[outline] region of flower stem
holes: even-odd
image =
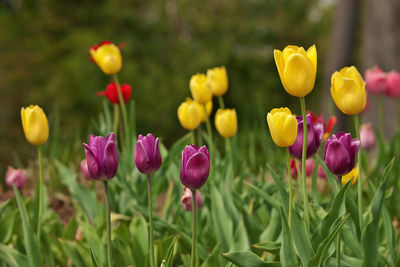
[[[213,170],[213,166],[212,162],[214,158],[213,155],[214,150],[213,146],[212,137],[212,130],[209,118],[207,112],[206,107],[207,106],[203,105],[204,109],[204,113],[206,118],[206,124],[208,135],[209,142],[210,158],[210,177],[212,177]]]
[[[43,168],[42,150],[42,146],[37,146],[38,157],[39,165],[39,204],[38,211],[37,234],[37,239],[40,247],[41,231],[42,211],[43,209],[43,191],[44,187]]]
[[[116,135],[118,131],[119,121],[119,108],[117,104],[112,105],[114,106],[114,110],[113,127],[113,131]]]
[[[119,104],[121,108],[122,113],[122,117],[124,129],[124,131],[126,142],[127,147],[130,147],[130,140],[128,122],[127,113],[125,104],[121,90],[120,85],[120,83],[117,75],[115,74],[114,73],[113,78],[115,83],[116,83],[118,94],[119,100]]]
[[[224,100],[223,101],[223,96],[218,96],[218,99],[219,105],[221,109],[225,109]]]
[[[302,116],[303,122],[303,137],[302,158],[302,165],[301,169],[302,177],[302,191],[303,195],[304,215],[304,219],[307,231],[308,234],[309,232],[309,219],[308,200],[306,184],[306,161],[307,139],[307,127],[306,112],[305,101],[304,96],[300,98]]]
[[[229,157],[230,170],[232,178],[236,177],[235,176],[233,164],[233,155],[231,139],[229,138],[225,138],[225,143],[226,149],[228,153]]]
[[[151,184],[151,175],[149,174],[147,175],[148,189],[148,206],[149,226],[149,230],[150,250],[150,265],[151,267],[155,267],[154,250],[153,231],[152,211],[152,203]]]
[[[378,116],[380,124],[380,133],[382,134],[382,138],[384,134],[384,105],[383,98],[380,94],[378,97]]]
[[[362,173],[361,162],[361,147],[357,156],[357,162],[359,174],[358,175],[358,203],[359,217],[360,229],[363,229],[363,218],[362,213],[363,215],[362,208],[362,178],[361,171]],[[357,113],[353,118],[354,118],[354,124],[357,138],[360,139],[359,120]]]
[[[192,190],[192,242],[191,261],[191,267],[195,267],[196,265],[197,244],[196,226],[196,189]]]
[[[337,266],[338,267],[342,266],[341,265],[340,252],[341,240],[340,236],[340,232],[338,232],[337,235],[336,250]]]
[[[195,136],[194,130],[192,130],[191,133],[191,141],[193,145],[196,145]]]
[[[111,224],[110,207],[110,203],[109,192],[108,181],[104,181],[105,199],[106,206],[106,210],[107,230],[107,266],[110,267],[112,266],[111,245]]]
[[[289,180],[289,208],[288,223],[289,229],[291,229],[292,213],[293,192],[292,183],[292,177],[291,173],[290,158],[289,151],[290,150],[286,149],[286,155],[287,165]]]

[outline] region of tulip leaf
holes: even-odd
[[[272,209],[271,214],[270,212],[270,217],[268,225],[265,230],[261,233],[259,240],[261,241],[265,241],[276,240],[276,238],[280,235],[281,231],[281,221],[280,223],[281,217],[278,209]]]
[[[339,191],[338,182],[336,178],[330,171],[323,160],[316,154],[315,157],[315,158],[320,166],[321,165],[327,177],[327,179],[333,190],[336,195]]]
[[[292,237],[292,235],[287,222],[287,219],[284,213],[282,208],[280,208],[281,215],[282,229],[282,243],[280,253],[281,264],[284,266],[291,267],[291,266],[296,267],[297,265],[297,258],[294,247]]]
[[[135,262],[135,266],[146,266],[146,259],[148,255],[149,245],[148,234],[148,230],[147,223],[145,219],[142,215],[139,215],[134,218],[129,227],[129,230],[132,237],[132,252],[133,258]]]
[[[26,208],[19,191],[13,183],[13,188],[20,214],[24,239],[24,243],[28,258],[29,263],[31,267],[42,266],[41,262],[41,258],[40,251],[37,241],[33,233],[29,220]]]
[[[248,186],[251,192],[255,193],[272,206],[277,209],[279,209],[280,205],[280,202],[273,197],[269,195],[264,191],[260,189],[252,184],[247,182],[244,182],[244,184]]]
[[[92,242],[90,242],[89,245],[90,254],[92,262],[93,267],[99,267],[99,266],[94,250],[92,244]]]
[[[19,252],[13,248],[5,245],[4,244],[0,244],[0,259],[9,265],[13,267],[27,266],[31,265],[30,264],[27,257]]]
[[[164,264],[163,266],[168,267],[172,267],[174,255],[175,254],[176,246],[177,237],[174,237],[168,249],[166,256],[167,257],[163,260]]]
[[[210,267],[217,266],[219,262],[218,263],[219,257],[220,247],[221,243],[218,243],[204,261],[201,265],[201,267]]]
[[[251,245],[254,247],[254,248],[269,252],[270,253],[275,254],[280,251],[281,247],[281,243],[280,242],[276,242],[266,241],[267,242],[263,242]]]
[[[258,256],[252,252],[250,251],[239,251],[235,252],[223,253],[222,256],[234,264],[235,264],[240,267],[279,267],[282,265],[278,262],[268,263],[264,261]]]

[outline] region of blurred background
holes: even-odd
[[[280,82],[273,57],[273,49],[282,49],[288,44],[296,44],[306,48],[316,43],[318,54],[318,70],[315,88],[306,99],[307,107],[317,113],[324,112],[326,118],[335,110],[330,97],[330,75],[336,70],[344,66],[354,64],[363,74],[366,68],[378,65],[385,71],[400,69],[400,0],[380,0],[249,0],[245,1],[219,0],[192,1],[186,0],[160,0],[148,1],[132,0],[62,1],[40,0],[0,0],[0,141],[0,174],[4,174],[7,165],[26,166],[29,158],[34,158],[36,151],[24,138],[20,118],[20,107],[35,103],[43,107],[49,118],[51,129],[49,143],[57,144],[56,157],[66,161],[79,157],[83,151],[81,143],[85,141],[106,101],[95,93],[104,89],[110,81],[90,59],[88,50],[91,46],[104,40],[110,40],[117,44],[122,44],[123,68],[119,75],[121,82],[131,84],[136,107],[138,133],[154,132],[168,146],[185,133],[178,120],[176,113],[178,105],[190,94],[188,85],[191,75],[215,66],[226,66],[229,78],[229,90],[225,97],[226,106],[237,108],[240,129],[238,139],[253,129],[266,128],[265,115],[272,107],[287,106],[299,114],[298,100],[285,92]],[[376,120],[375,99],[371,96],[371,106],[364,120]],[[385,123],[389,130],[393,126],[393,116],[387,116]],[[393,114],[393,103],[389,102],[385,106],[386,114]],[[346,119],[339,117],[340,127],[344,127]]]

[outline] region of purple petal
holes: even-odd
[[[335,133],[337,134],[332,136],[336,136],[334,137],[338,139],[338,140],[347,133],[344,132],[337,132],[339,133]]]
[[[147,153],[146,149],[143,143],[143,138],[142,140],[138,140],[135,146],[134,155],[134,159],[136,166],[140,172],[141,172],[145,174],[149,174],[148,173],[151,167],[150,166],[149,157]]]
[[[339,138],[339,140],[343,145],[348,152],[349,154],[351,151],[351,135],[348,133],[347,133],[343,135]]]
[[[138,137],[137,141],[138,140],[142,140],[143,139],[143,135],[139,134]]]
[[[160,168],[161,164],[162,161],[161,156],[159,149],[159,138],[156,138],[153,153],[152,166],[153,172],[158,170]]]
[[[336,175],[341,175],[345,174],[351,170],[353,166],[351,166],[351,159],[349,153],[339,140],[332,140],[327,148],[325,152],[325,160],[324,158],[325,163],[330,171]]]
[[[189,158],[185,170],[185,175],[187,179],[187,186],[191,188],[199,189],[206,181],[208,177],[209,173],[209,161],[206,155],[202,153],[196,153],[196,154]]]
[[[151,166],[151,162],[154,157],[154,153],[155,137],[151,134],[150,133],[143,137],[142,141],[147,153],[147,154],[149,158],[150,164]]]
[[[97,159],[93,153],[91,149],[87,144],[83,144],[85,151],[87,164],[88,170],[90,174],[94,179],[98,179],[101,175],[101,167],[100,169],[99,163]]]
[[[104,155],[104,174],[107,178],[111,179],[111,178],[115,177],[116,174],[118,169],[118,151],[115,142],[111,141],[109,142],[108,142],[105,148]],[[112,138],[113,137],[109,138],[112,139]]]
[[[355,159],[359,150],[360,144],[361,143],[359,139],[352,139],[351,144],[351,149],[350,147],[351,155],[353,160]]]
[[[313,125],[314,135],[315,133],[315,138],[317,142],[315,143],[318,143],[318,147],[323,137],[324,133],[324,125],[321,123],[316,123]]]
[[[200,148],[198,151],[200,153],[204,153],[206,155],[208,159],[210,159],[210,155],[208,150],[206,146],[205,145],[201,147]]]

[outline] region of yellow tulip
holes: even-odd
[[[90,53],[92,57],[95,62],[105,74],[111,75],[119,72],[122,66],[122,56],[119,48],[115,44],[111,43],[106,43],[96,47],[90,49]]]
[[[352,177],[353,179],[353,180],[351,184],[352,185],[353,185],[357,182],[358,176],[358,166],[356,166],[353,170],[348,173],[347,174],[342,176],[342,186],[344,186]]]
[[[286,108],[275,108],[270,111],[267,115],[267,120],[271,136],[275,144],[280,147],[288,147],[292,145],[295,141],[297,136],[298,125],[296,117],[293,115],[289,109],[285,107]]]
[[[285,89],[290,95],[298,97],[303,97],[310,93],[313,89],[317,70],[317,53],[315,45],[312,46],[306,51],[301,47],[290,45],[285,47],[282,51],[275,49],[274,52],[274,57],[275,61],[281,81]]]
[[[186,97],[186,101],[182,103],[181,104],[178,108],[177,114],[180,122],[183,128],[187,130],[193,130],[197,128],[201,122],[201,119],[204,113],[204,110],[202,113],[197,103],[191,99]]]
[[[331,80],[331,94],[334,101],[337,106],[344,114],[349,115],[354,115],[360,113],[365,107],[367,100],[366,98],[365,83],[357,69],[354,66],[342,68],[339,72],[337,71],[332,75]]]
[[[215,67],[215,68],[207,70],[207,83],[210,88],[213,95],[216,96],[220,96],[224,95],[227,91],[228,87],[228,80],[227,73],[225,67]]]
[[[237,120],[237,115],[235,109],[218,109],[215,116],[215,124],[216,128],[219,133],[219,134],[225,138],[229,138],[235,135],[236,134],[238,125]]]
[[[196,74],[191,77],[189,85],[192,96],[194,100],[203,105],[210,101],[212,98],[212,94],[210,89],[207,85],[207,77],[203,74]]]
[[[42,109],[38,106],[29,105],[31,106],[25,108],[21,108],[21,116],[23,129],[26,139],[32,144],[38,146],[46,142],[48,138],[49,134],[49,130],[48,121],[46,116]]]
[[[213,105],[212,100],[211,100],[205,105],[202,105],[196,102],[197,105],[200,111],[201,115],[201,123],[205,122],[206,120],[206,118],[204,110],[204,106],[205,106],[206,112],[207,112],[207,116],[209,117],[211,113]]]

